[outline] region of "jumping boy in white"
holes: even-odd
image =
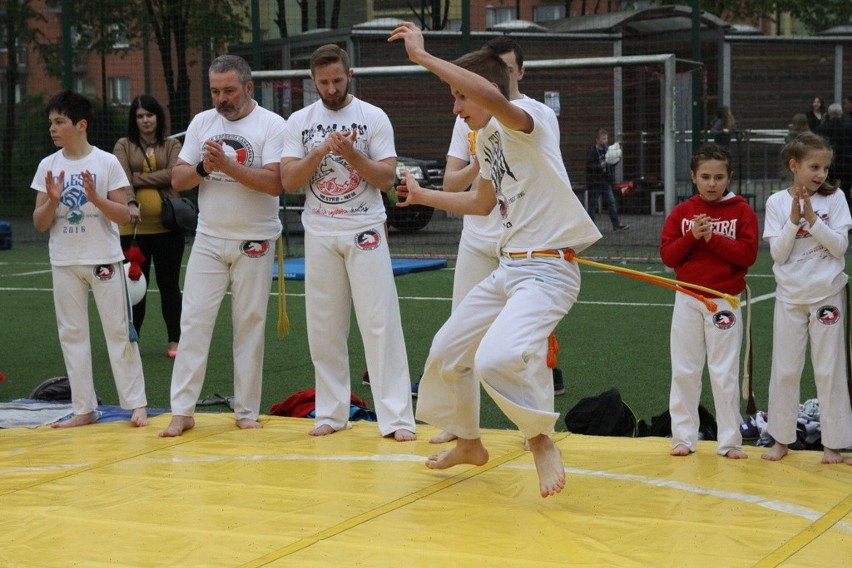
[[[40,231],[50,230],[49,249],[52,269],[54,301],[60,341],[72,395],[73,417],[52,427],[70,427],[90,424],[96,421],[97,398],[94,390],[88,312],[88,291],[92,290],[102,325],[121,407],[133,410],[130,422],[136,426],[148,425],[142,366],[137,343],[132,340],[128,298],[122,265],[123,257],[117,225],[129,222],[130,216],[126,203],[127,178],[118,160],[112,155],[88,144],[87,130],[93,116],[91,103],[84,96],[65,90],[51,99],[47,106],[51,138],[61,150],[41,160],[31,186],[38,192],[33,218],[35,228]]]
[[[334,44],[318,47],[311,59],[311,74],[321,99],[289,116],[281,160],[281,182],[288,193],[308,186],[302,221],[305,229],[306,283],[306,314],[310,352],[315,369],[316,391],[316,426],[309,434],[316,436],[329,435],[349,426],[351,384],[347,344],[353,303],[364,344],[366,361],[381,434],[403,442],[416,439],[409,370],[389,249],[384,228],[386,215],[380,191],[387,191],[395,181],[396,157],[392,128],[386,113],[348,93],[352,74],[347,53]]]
[[[171,399],[172,418],[168,427],[159,434],[165,437],[178,436],[195,425],[193,414],[204,380],[213,330],[220,305],[229,287],[232,293],[232,303],[235,421],[240,429],[261,428],[259,417],[261,396],[265,325],[272,274],[274,242],[281,230],[278,212],[281,191],[279,165],[284,122],[280,116],[261,107],[252,98],[253,86],[249,65],[239,56],[224,55],[215,59],[209,69],[211,94],[215,107],[195,116],[189,126],[184,144],[172,173],[172,186],[181,192],[199,185],[199,217],[197,233],[186,271],[181,322],[181,340],[172,374]]]
[[[401,206],[420,203],[462,214],[487,214],[498,203],[504,228],[499,244],[501,256],[499,268],[467,294],[434,339],[421,384],[417,413],[418,418],[458,435],[455,448],[431,456],[425,464],[431,469],[443,469],[462,464],[484,465],[490,457],[480,438],[478,389],[480,384],[529,441],[539,479],[540,496],[553,496],[565,487],[565,474],[560,451],[551,438],[559,414],[553,411],[552,375],[546,365],[547,337],[576,300],[581,277],[577,263],[565,261],[567,250],[582,251],[602,237],[572,191],[552,129],[540,127],[553,113],[549,107],[531,99],[509,100],[507,65],[491,51],[481,50],[466,55],[454,64],[438,58],[425,51],[422,33],[411,23],[403,23],[392,32],[389,41],[403,40],[409,57],[449,84],[455,100],[454,113],[463,118],[471,129],[479,130],[476,152],[482,175],[471,192],[449,194],[422,189],[411,176],[407,176]]]

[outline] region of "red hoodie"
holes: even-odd
[[[711,288],[726,294],[737,295],[745,289],[745,278],[748,269],[756,260],[759,241],[759,230],[757,216],[746,201],[739,195],[726,194],[721,200],[711,203],[696,195],[675,207],[665,222],[661,236],[660,256],[665,265],[674,269],[678,280]],[[695,238],[692,232],[693,219],[700,214],[706,214],[712,221],[712,236],[709,241]]]

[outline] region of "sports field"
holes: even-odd
[[[564,413],[580,399],[617,387],[638,418],[647,422],[667,409],[669,386],[669,330],[673,299],[671,290],[584,265],[580,301],[556,329],[560,345],[559,364],[565,377],[566,394],[556,398],[557,410]],[[65,373],[56,331],[47,248],[44,244],[19,244],[0,252],[0,370],[6,377],[0,385],[0,402],[26,397],[42,380]],[[271,285],[261,412],[299,390],[313,387],[313,371],[307,347],[304,308],[304,283],[286,280],[286,297],[292,331],[285,339],[276,339],[276,287]],[[448,268],[396,277],[412,379],[417,380],[435,332],[449,315],[453,268],[452,261]],[[772,334],[771,329],[774,283],[768,251],[763,248],[748,280],[753,296],[754,389],[758,409],[766,409]],[[168,409],[172,360],[167,358],[164,325],[160,316],[156,285],[151,283],[148,311],[140,341],[150,407]],[[203,396],[232,396],[230,305],[226,297],[217,322]],[[91,302],[93,355],[97,394],[105,404],[118,404],[97,314]],[[372,404],[369,388],[360,384],[365,365],[354,316],[350,339],[351,371],[353,392]],[[491,428],[513,428],[486,396],[482,408],[482,425]],[[673,277],[660,262],[618,265]],[[808,364],[802,383],[802,400],[816,396]],[[714,408],[706,380],[702,400],[707,409]],[[209,409],[228,411],[223,405]]]

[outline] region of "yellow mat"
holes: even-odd
[[[658,438],[624,439],[558,434],[568,479],[564,493],[542,500],[532,460],[518,433],[488,430],[482,433],[492,459],[486,466],[431,471],[422,462],[437,449],[427,441],[437,431],[421,426],[417,443],[399,443],[380,437],[375,424],[360,422],[351,430],[320,438],[307,436],[312,420],[266,417],[263,430],[237,431],[231,414],[199,414],[196,428],[175,440],[156,437],[171,416],[157,416],[147,428],[135,429],[123,421],[71,429],[0,430],[0,567],[82,567],[401,566],[592,566],[596,567],[699,566],[723,567],[750,566],[820,567],[845,564],[852,556],[852,466],[820,466],[818,452],[794,452],[778,464],[760,460],[760,448],[748,448],[749,460],[727,460],[714,454],[715,443],[701,443],[697,454],[684,458],[669,457],[669,440]]]

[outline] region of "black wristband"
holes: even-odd
[[[209,176],[209,172],[207,172],[204,168],[203,160],[197,164],[196,169],[196,171],[201,178],[205,178]]]

